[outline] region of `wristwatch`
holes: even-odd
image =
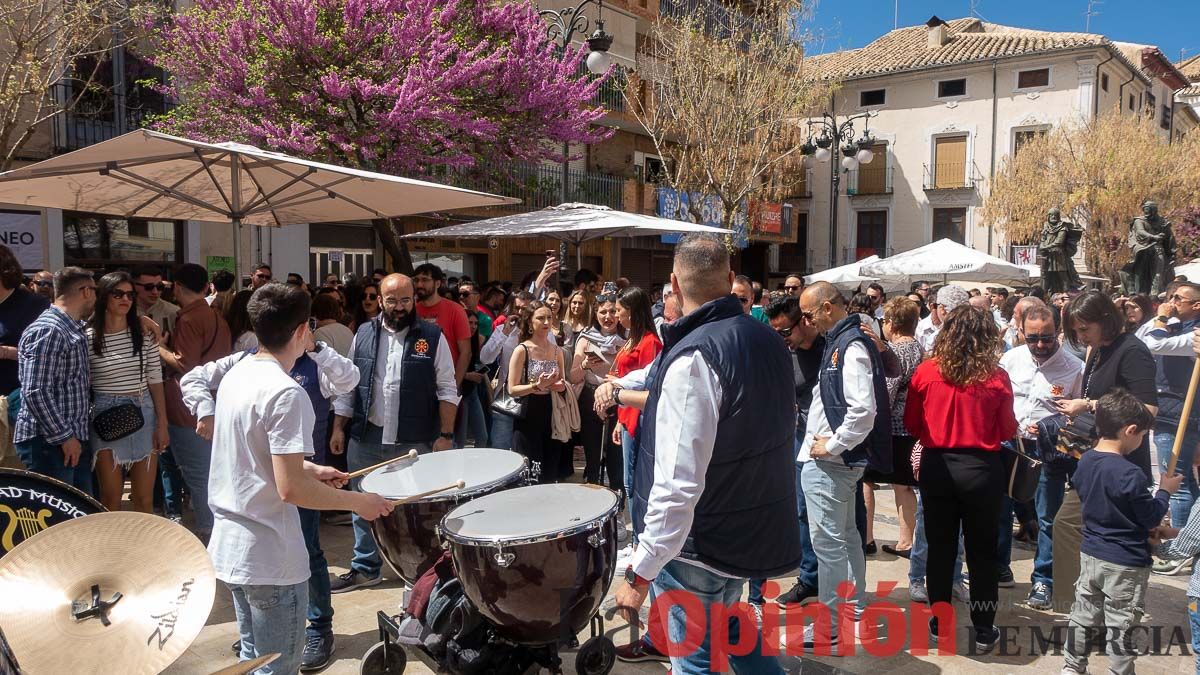
[[[650,585],[650,581],[641,577],[636,574],[631,565],[625,569],[625,580],[630,586],[637,587],[642,587]]]
[[[441,439],[450,440],[454,440],[454,433],[450,432],[440,432],[438,436]]]
[[[622,405],[620,400],[620,396],[621,388],[615,388],[613,394],[613,400],[618,406]]]

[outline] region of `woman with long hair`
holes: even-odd
[[[1017,432],[1011,384],[1006,372],[998,366],[1004,344],[993,316],[965,304],[953,310],[943,323],[929,359],[919,365],[910,380],[904,415],[904,426],[923,446],[918,479],[923,501],[924,530],[928,545],[926,580],[930,605],[952,602],[953,573],[961,528],[970,575],[970,604],[975,644],[980,653],[992,649],[1000,637],[994,625],[998,595],[999,568],[996,553],[1005,481],[1000,446]],[[945,637],[934,617],[929,624],[932,637]]]
[[[609,487],[615,491],[622,491],[624,483],[622,451],[619,443],[613,445],[611,431],[617,424],[615,411],[610,411],[604,419],[591,412],[595,403],[595,390],[611,372],[618,352],[626,344],[624,331],[617,318],[617,297],[615,291],[597,296],[591,325],[581,332],[576,343],[568,378],[569,383],[582,386],[579,397],[579,407],[581,411],[581,426],[580,433],[585,452],[584,482],[596,484],[601,483],[601,466],[605,470]]]
[[[357,331],[357,327],[363,325],[378,316],[380,311],[380,297],[378,285],[372,282],[368,282],[363,285],[361,289],[360,299],[356,304],[353,317],[353,329]]]
[[[563,300],[561,292],[557,290],[549,290],[545,296],[543,301],[550,310],[552,315],[553,327],[552,329],[559,346],[563,346],[571,339],[570,328],[565,319],[566,309]]]
[[[104,275],[97,284],[95,309],[87,328],[93,400],[93,425],[91,436],[101,501],[108,510],[119,512],[126,474],[132,483],[131,500],[134,510],[153,514],[153,495],[157,469],[156,455],[169,446],[168,429],[157,336],[152,323],[138,318],[133,280],[128,273],[120,271]],[[140,412],[143,422],[138,430],[111,441],[103,441],[96,430],[95,420],[116,407],[134,405]]]
[[[552,331],[553,319],[551,311],[543,303],[534,301],[524,308],[518,318],[508,318],[519,321],[521,343],[513,350],[508,373],[508,393],[515,398],[528,398],[524,417],[514,420],[513,449],[528,458],[541,483],[558,483],[561,450],[552,436],[553,406],[550,393],[566,390],[566,382],[563,377],[565,366],[562,350],[555,342]]]
[[[664,348],[654,325],[651,310],[652,303],[648,294],[638,287],[629,287],[619,296],[617,304],[617,316],[621,326],[626,332],[627,341],[615,358],[614,375],[619,378],[649,365]],[[613,443],[621,444],[624,467],[624,487],[627,498],[632,494],[633,461],[635,454],[634,441],[641,413],[640,409],[620,404],[617,411],[618,423],[613,431]]]
[[[481,360],[482,337],[479,332],[479,318],[477,312],[472,311],[467,313],[467,320],[470,331],[471,358],[462,383],[462,400],[455,433],[457,439],[464,441],[469,437],[473,439],[474,447],[486,447],[488,443],[487,421],[484,413],[483,402],[488,381],[486,369]],[[459,443],[460,447],[466,443]]]
[[[1155,309],[1149,296],[1145,294],[1137,294],[1125,299],[1121,306],[1122,312],[1125,319],[1125,331],[1133,333],[1141,338],[1153,328],[1153,319],[1155,315]]]
[[[258,344],[248,312],[248,304],[253,294],[252,290],[247,289],[237,292],[225,316],[226,321],[229,327],[232,340],[232,352],[240,352],[256,348]]]

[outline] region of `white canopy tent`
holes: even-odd
[[[1200,282],[1200,260],[1194,260],[1192,261],[1175,267],[1174,272],[1176,276],[1186,276],[1188,280],[1194,283]]]
[[[0,203],[92,212],[128,218],[213,221],[233,223],[235,263],[238,256],[242,223],[264,226],[394,217],[426,212],[515,203],[519,200],[428,182],[315,162],[236,143],[206,143],[142,129],[34,164],[0,174]]]
[[[861,265],[859,274],[880,279],[884,283],[906,286],[914,281],[942,282],[961,281],[1025,286],[1029,284],[1029,272],[1020,266],[946,239],[942,239],[927,245],[867,264]]]
[[[804,276],[803,280],[806,285],[821,281],[829,282],[842,291],[853,291],[862,286],[878,281],[876,277],[869,277],[858,274],[862,265],[872,263],[880,260],[879,255],[873,255],[856,262]],[[892,291],[884,287],[887,292]]]

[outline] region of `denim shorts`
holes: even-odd
[[[107,442],[100,439],[93,422],[90,436],[92,448],[97,456],[101,450],[107,449],[112,450],[115,464],[125,468],[150,456],[153,449],[153,434],[156,423],[156,417],[152,399],[147,391],[139,396],[115,395],[95,393],[92,414],[93,419],[104,411],[120,405],[132,403],[140,407],[145,422],[139,430],[128,436],[113,441]]]

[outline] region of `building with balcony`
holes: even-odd
[[[1116,42],[1097,34],[1044,31],[998,25],[967,17],[946,22],[934,16],[927,24],[895,29],[861,48],[812,57],[821,71],[841,82],[827,109],[839,118],[871,111],[868,127],[876,141],[873,162],[845,172],[840,181],[835,237],[830,241],[831,163],[815,163],[811,199],[803,203],[801,216],[809,222],[807,247],[821,270],[828,266],[830,246],[838,264],[914,248],[944,237],[1005,258],[1009,244],[979,221],[978,214],[992,177],[1007,158],[1031,138],[1069,120],[1093,118],[1111,109],[1155,116],[1165,142],[1197,126],[1197,117],[1174,99],[1189,83],[1183,73],[1153,46]],[[1200,75],[1200,58],[1191,62]]]

